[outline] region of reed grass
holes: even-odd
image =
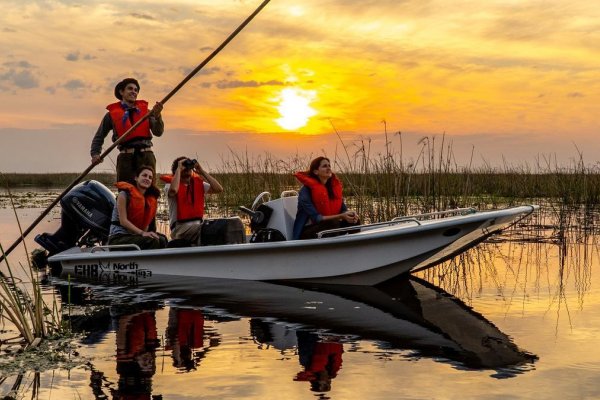
[[[398,138],[399,148],[393,147],[386,130],[385,135],[386,144],[383,152],[373,153],[369,139],[345,143],[339,134],[340,144],[333,154],[324,154],[331,159],[333,168],[344,184],[344,195],[349,206],[358,211],[366,222],[375,222],[403,215],[462,207],[473,207],[479,209],[503,207],[525,202],[537,203],[542,202],[569,207],[579,205],[593,208],[600,203],[600,176],[597,165],[586,166],[580,153],[568,165],[561,165],[553,158],[537,158],[533,164],[490,166],[473,166],[472,159],[462,165],[455,159],[452,142],[443,135],[439,137],[424,137],[419,141],[420,151],[416,156],[407,160],[403,150],[401,132],[394,133]],[[227,160],[222,160],[221,165],[213,174],[224,186],[225,192],[207,199],[215,208],[232,211],[239,205],[249,205],[258,193],[269,190],[276,198],[284,190],[299,189],[300,185],[292,175],[295,171],[306,170],[312,156],[296,156],[286,160],[279,159],[268,153],[253,158],[245,154],[232,153]]]
[[[0,267],[6,267],[0,269],[0,319],[4,318],[12,324],[25,342],[27,347],[36,347],[41,340],[62,330],[61,315],[55,297],[51,305],[46,302],[43,296],[40,280],[29,258],[26,265],[19,263],[19,269],[28,281],[23,281],[16,272],[6,256],[3,247],[0,243],[0,253],[3,257]],[[8,192],[19,229],[22,235],[22,230],[16,210],[16,206],[9,190]],[[26,254],[28,254],[26,242],[22,241]]]
[[[537,157],[534,162],[517,165],[505,164],[493,167],[485,163],[481,166],[473,166],[472,158],[461,164],[455,157],[452,142],[445,135],[422,137],[418,143],[420,151],[409,158],[404,152],[401,131],[389,135],[384,121],[384,151],[374,152],[371,147],[371,139],[364,139],[346,143],[338,132],[339,144],[335,146],[333,154],[324,154],[331,159],[333,168],[344,184],[344,194],[349,206],[355,209],[368,221],[385,220],[396,216],[459,207],[491,208],[525,202],[537,202],[541,199],[549,199],[555,204],[595,206],[600,203],[600,176],[597,165],[587,166],[580,152],[567,165],[560,165],[554,157]],[[248,206],[260,192],[267,191],[277,198],[282,191],[300,188],[292,173],[306,169],[313,155],[296,155],[287,159],[280,159],[269,153],[252,156],[247,153],[230,152],[227,157],[221,159],[221,165],[211,171],[225,189],[224,193],[208,197],[207,209],[234,213],[240,205]],[[9,187],[65,187],[77,174],[4,174]],[[112,188],[115,178],[113,174],[90,174],[88,178],[97,180]]]

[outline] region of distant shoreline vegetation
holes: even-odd
[[[338,175],[343,182],[345,195],[351,197],[360,197],[398,199],[414,196],[432,200],[449,199],[447,206],[453,203],[462,203],[459,198],[467,199],[472,197],[523,199],[552,198],[573,204],[600,204],[600,174],[583,171],[544,173],[482,171],[468,172],[455,172],[433,171],[429,172],[383,171],[366,172],[339,172]],[[299,189],[300,185],[291,172],[251,171],[249,172],[216,172],[212,173],[222,184],[225,189],[224,197],[237,203],[251,200],[262,191],[269,191],[275,198],[284,190]],[[80,175],[76,173],[3,173],[0,185],[0,192],[6,192],[7,185],[11,190],[34,189],[64,189]],[[96,180],[114,190],[115,174],[107,173],[91,173],[82,180]],[[162,188],[163,184],[159,179],[156,184]]]
[[[334,170],[343,183],[347,203],[368,221],[388,220],[396,216],[461,207],[471,207],[482,209],[525,203],[545,203],[595,207],[600,205],[600,175],[598,166],[586,166],[580,153],[567,166],[559,165],[554,158],[537,158],[534,164],[514,165],[505,164],[500,167],[484,166],[462,165],[455,159],[451,141],[426,137],[419,142],[421,150],[415,159],[407,160],[402,150],[400,132],[393,134],[400,137],[399,150],[393,148],[385,131],[386,144],[384,153],[372,153],[369,140],[346,144],[340,139],[342,146],[337,148],[333,155],[328,155]],[[214,209],[226,213],[237,212],[240,205],[250,206],[258,194],[267,191],[276,199],[284,191],[300,189],[300,183],[294,178],[293,173],[307,168],[313,155],[297,155],[288,159],[280,159],[269,153],[253,156],[244,153],[239,154],[232,151],[228,158],[221,160],[221,165],[211,168],[210,173],[219,180],[225,190],[220,194],[207,198],[207,210]],[[64,189],[78,177],[79,173],[0,173],[0,201],[7,189]],[[97,180],[115,192],[115,173],[91,173],[83,180]],[[157,179],[157,185],[163,188],[163,183]]]
[[[7,186],[11,189],[20,189],[29,187],[46,189],[61,188],[65,188],[75,180],[81,173],[3,173],[0,180],[0,191],[5,190]],[[114,184],[116,175],[111,173],[90,173],[83,180],[95,180],[107,185]]]

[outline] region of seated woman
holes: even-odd
[[[156,249],[166,247],[167,241],[165,236],[157,233],[148,231],[149,225],[156,215],[157,207],[157,200],[160,195],[160,191],[153,183],[154,169],[146,165],[137,169],[133,183],[118,181],[116,185],[119,190],[116,206],[113,210],[108,243],[112,245],[121,244],[136,244],[142,249]]]
[[[318,232],[325,230],[351,226],[360,224],[357,213],[348,209],[342,197],[342,185],[340,181],[332,171],[329,158],[323,157],[318,157],[311,161],[308,171],[295,173],[295,177],[304,185],[299,192],[297,213],[293,229],[293,239],[306,239],[317,238]]]

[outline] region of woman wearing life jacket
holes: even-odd
[[[160,194],[159,190],[153,183],[154,171],[152,167],[146,165],[138,168],[132,183],[120,181],[116,185],[119,190],[116,206],[113,211],[109,233],[109,244],[136,244],[142,249],[154,249],[166,247],[167,241],[163,235],[148,230],[149,225],[156,215],[158,198]]]
[[[169,219],[171,231],[171,239],[181,241],[187,245],[200,245],[201,239],[201,230],[204,217],[205,199],[205,194],[222,193],[223,189],[220,183],[203,168],[196,160],[182,156],[175,159],[172,164],[172,175],[163,175],[159,178],[166,183],[165,187],[169,208]]]
[[[329,158],[320,156],[311,161],[308,171],[298,172],[294,175],[303,185],[299,192],[297,213],[293,230],[293,239],[306,239],[317,238],[317,232],[360,224],[357,213],[348,209],[343,199],[341,182],[332,171]]]

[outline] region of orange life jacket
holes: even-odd
[[[341,212],[342,204],[342,184],[334,173],[330,179],[332,186],[334,198],[329,198],[329,194],[326,186],[305,172],[297,172],[294,176],[304,185],[310,189],[312,201],[316,209],[321,215],[326,216],[338,214]]]
[[[118,102],[107,105],[106,109],[109,111],[113,124],[113,128],[119,138],[144,116],[148,113],[148,103],[143,100],[136,100],[135,105],[139,112],[132,109],[129,111],[133,116],[133,125],[130,119],[125,113],[121,102]],[[129,134],[125,140],[127,142],[135,138],[151,138],[152,136],[148,119],[145,119],[133,132]]]
[[[129,199],[127,205],[127,219],[140,229],[146,230],[156,214],[157,208],[157,197],[149,194],[143,195],[137,188],[137,187],[129,183],[120,181],[116,183],[116,187],[120,190],[128,191],[129,195]]]
[[[192,173],[189,184],[185,185],[180,181],[176,199],[177,207],[177,222],[183,222],[197,220],[204,218],[204,205],[205,201],[204,190],[204,182],[202,178],[196,174]],[[163,175],[159,178],[166,183],[172,183],[173,175]]]

